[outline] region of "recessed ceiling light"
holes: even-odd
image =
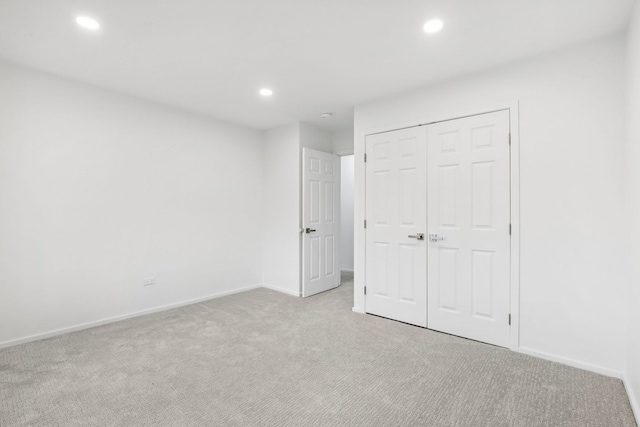
[[[86,16],[79,16],[77,17],[76,18],[76,23],[80,26],[86,29],[94,31],[100,29],[100,24],[94,19],[90,17]]]
[[[271,89],[265,88],[261,88],[259,92],[261,96],[268,97],[273,95],[273,91]]]
[[[423,28],[425,32],[429,34],[433,34],[438,32],[443,28],[444,24],[442,20],[438,19],[431,19],[425,23]]]

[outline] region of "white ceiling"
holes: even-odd
[[[332,130],[351,127],[355,104],[617,32],[624,30],[634,0],[0,0],[0,58],[66,77],[260,129],[265,129],[297,121],[308,121]],[[101,21],[102,30],[92,34],[75,26],[74,17],[83,12]],[[421,30],[425,20],[436,15],[446,21],[442,33],[429,36]],[[265,85],[272,88],[276,95],[267,99],[257,96],[257,90]],[[334,119],[321,120],[319,114],[333,111]]]

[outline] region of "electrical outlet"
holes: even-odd
[[[156,284],[156,280],[155,277],[150,277],[143,279],[143,286],[147,286],[154,285]]]

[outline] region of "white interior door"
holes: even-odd
[[[426,251],[427,241],[419,238],[426,233],[426,127],[417,127],[368,136],[366,140],[366,281],[366,312],[425,327],[427,320]]]
[[[302,199],[303,199],[302,222],[303,227],[302,234],[302,296],[305,297],[337,287],[340,283],[339,262],[339,228],[340,220],[339,216],[340,198],[340,161],[338,156],[306,148],[303,148]]]
[[[435,124],[427,126],[428,154],[428,324],[429,328],[501,346],[508,346],[510,331],[510,198],[509,111],[500,111]]]

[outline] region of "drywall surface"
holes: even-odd
[[[263,221],[260,209],[262,186],[262,144],[260,132],[153,104],[7,64],[0,64],[0,263],[0,345],[64,329],[255,286],[261,284],[261,239],[242,238],[242,231]],[[157,283],[143,287],[143,279],[154,277]]]
[[[333,153],[343,156],[344,155],[349,155],[354,153],[354,131],[352,127],[348,129],[336,131],[332,133],[332,145]]]
[[[332,152],[332,136],[331,132],[326,131],[304,122],[299,122],[300,136],[299,135],[300,148],[304,147],[313,149],[319,151],[330,153]]]
[[[354,155],[350,155],[341,157],[341,225],[340,230],[341,234],[340,239],[340,270],[353,271],[354,267],[353,261],[354,261],[353,251],[354,247]]]
[[[325,152],[331,152],[331,133],[301,121],[293,124],[280,127],[263,132],[264,144],[264,201],[263,210],[265,217],[263,236],[263,286],[293,295],[300,295],[301,267],[301,209],[302,205],[301,184],[301,154],[302,146]]]
[[[264,190],[262,212],[264,218],[262,236],[256,235],[257,240],[263,238],[263,282],[264,286],[294,295],[300,295],[300,227],[299,223],[300,197],[300,124],[296,123],[263,132],[264,142]]]
[[[627,48],[628,60],[627,76],[628,86],[627,139],[626,166],[627,222],[628,228],[627,233],[629,248],[627,294],[628,321],[625,384],[629,393],[636,418],[640,423],[640,5],[637,1],[630,23]]]
[[[624,39],[616,36],[431,87],[357,106],[355,110],[355,156],[363,156],[365,134],[486,111],[497,106],[519,103],[520,192],[520,348],[525,351],[620,377],[624,368],[625,322],[625,290],[623,221],[624,76],[625,58]],[[354,311],[364,309],[364,230],[356,227]],[[356,161],[356,224],[364,219],[364,164]]]

